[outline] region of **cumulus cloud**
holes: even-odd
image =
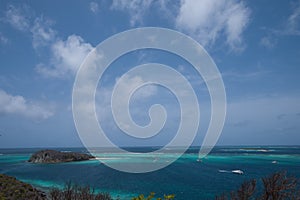
[[[34,19],[31,19],[34,17],[29,14],[29,13],[33,13],[32,12],[30,8],[26,6],[20,7],[16,7],[12,5],[9,5],[7,11],[6,9],[5,17],[5,21],[8,22],[11,26],[20,31],[25,32],[31,34],[32,38],[32,44],[35,49],[38,49],[38,47],[45,46],[49,44],[51,42],[55,40],[56,32],[50,27],[54,24],[53,23],[52,21],[41,16]]]
[[[146,0],[142,1],[138,0],[114,0],[111,7],[113,9],[119,10],[123,10],[128,11],[131,17],[130,22],[131,26],[133,26],[139,23],[142,23],[144,13],[148,10],[153,2],[153,0]]]
[[[62,77],[66,75],[71,74],[72,75],[76,73],[80,65],[83,61],[86,56],[93,48],[91,44],[87,43],[79,36],[75,35],[71,35],[65,40],[58,40],[52,44],[51,49],[51,62],[48,64],[40,63],[36,68],[37,71],[42,74],[49,77]]]
[[[121,96],[125,96],[134,88],[136,88],[145,84],[146,82],[139,76],[130,76],[126,74],[122,77],[122,81],[121,81],[119,86],[120,92],[124,92],[123,93]],[[142,99],[147,98],[157,93],[157,87],[153,85],[149,85],[147,86],[143,87],[133,96],[137,99]],[[116,83],[121,79],[117,78],[116,81]]]
[[[26,31],[28,30],[30,26],[30,22],[27,13],[26,15],[28,8],[26,7],[22,8],[16,7],[12,5],[9,5],[8,8],[5,13],[5,21],[6,21],[15,28],[21,31]]]
[[[165,17],[172,20],[175,17],[178,6],[176,1],[166,0],[146,0],[142,1],[138,0],[113,0],[113,2],[111,6],[111,9],[124,11],[128,13],[130,17],[130,25],[133,26],[140,24],[143,24],[144,17],[148,14],[150,9],[154,7],[160,11],[160,17]]]
[[[34,48],[37,48],[41,46],[45,46],[49,44],[51,42],[55,40],[56,33],[51,27],[51,25],[54,23],[50,20],[42,18],[44,17],[38,17],[40,18],[36,18],[32,26],[30,31],[31,31],[33,39],[32,42]]]
[[[249,22],[250,18],[250,9],[242,2],[238,2],[235,0],[206,0],[200,1],[186,0],[182,0],[178,15],[176,19],[176,24],[179,29],[185,31],[199,39],[202,44],[206,46],[212,45],[221,37],[219,36],[225,35],[226,39],[226,44],[234,50],[239,50],[243,49],[243,39],[242,35]]]
[[[47,77],[62,77],[72,75],[74,75],[87,54],[93,49],[92,45],[84,41],[80,36],[76,35],[71,35],[65,40],[63,40],[57,36],[57,32],[51,26],[55,23],[49,19],[42,16],[34,18],[32,17],[26,17],[30,10],[30,8],[25,6],[21,7],[17,7],[10,5],[6,12],[5,20],[15,28],[18,30],[31,34],[32,38],[32,44],[35,50],[39,50],[41,46],[47,49],[45,50],[49,50],[49,59],[48,63],[39,63],[36,67],[37,72]],[[95,11],[96,7],[96,3],[91,4],[91,8]],[[5,41],[5,39],[0,33],[0,41]]]
[[[174,3],[174,1],[162,0],[157,1],[151,0],[142,1],[136,0],[131,1],[127,0],[114,0],[111,7],[112,9],[126,11],[130,16],[130,23],[132,27],[138,24],[143,24],[143,19],[149,10],[154,7],[161,10],[162,15],[172,19],[178,29],[186,32],[199,40],[202,44],[207,46],[212,45],[222,36],[226,37],[226,43],[232,50],[242,50],[244,46],[242,35],[250,19],[250,10],[243,2],[239,2],[236,0],[204,0],[200,1],[186,0],[181,0],[179,4]]]
[[[123,11],[128,12],[128,13],[130,17],[130,26],[134,26],[138,24],[143,24],[143,21],[144,17],[148,12],[151,8],[155,7],[155,9],[159,9],[160,11],[160,17],[173,18],[174,18],[174,9],[175,11],[177,6],[174,2],[176,1],[164,0],[142,0],[144,1],[136,0],[113,0],[113,2],[111,8],[115,10],[119,10]]]
[[[98,3],[94,2],[90,2],[89,7],[90,5],[90,9],[93,13],[97,13],[99,11],[99,7]]]
[[[15,96],[9,94],[1,89],[0,90],[0,113],[5,114],[13,114],[31,118],[40,119],[46,119],[52,116],[54,113],[48,109],[45,108],[39,104],[27,100],[22,96],[17,95]]]

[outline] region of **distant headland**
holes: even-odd
[[[96,158],[95,157],[88,154],[72,152],[62,152],[54,150],[42,150],[33,154],[28,161],[28,162],[35,163],[59,163],[66,162],[83,161],[88,160]]]

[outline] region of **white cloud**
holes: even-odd
[[[289,17],[287,21],[287,27],[285,31],[286,31],[286,34],[291,35],[300,35],[300,1],[299,1],[294,5],[292,13]]]
[[[169,0],[142,0],[144,1],[138,0],[113,0],[113,2],[111,8],[116,10],[127,11],[130,16],[130,26],[134,26],[138,24],[143,24],[143,19],[146,14],[154,7],[160,11],[160,17],[165,17],[171,19],[175,18],[174,17],[174,13],[177,9],[177,5],[173,1]]]
[[[143,77],[136,76],[132,77],[128,75],[125,74],[122,78],[122,82],[121,80],[119,87],[121,93],[122,92],[124,93],[119,96],[124,96],[128,95],[130,91],[134,88],[136,88],[145,84],[146,82],[141,78]],[[137,99],[143,99],[151,96],[157,93],[157,87],[153,85],[148,85],[144,87],[143,87],[140,89],[138,89],[136,95],[133,96]],[[116,84],[118,82],[119,78],[116,80]]]
[[[98,3],[94,2],[90,2],[89,7],[90,5],[90,10],[94,13],[96,14],[99,10],[99,6]]]
[[[19,95],[15,96],[11,95],[0,89],[0,113],[7,114],[11,114],[20,115],[26,117],[40,119],[46,119],[52,116],[54,113],[40,105],[41,104],[31,102],[26,100],[23,96],[19,96]]]
[[[176,24],[178,28],[182,30],[187,32],[193,36],[198,38],[203,45],[207,46],[212,45],[223,35],[225,35],[227,44],[231,49],[235,50],[239,50],[243,49],[243,41],[242,34],[250,20],[250,9],[242,2],[238,2],[235,0],[204,0],[200,1],[186,0],[182,0],[180,8],[178,15],[176,19]]]
[[[76,73],[80,65],[84,59],[87,55],[93,48],[91,44],[87,43],[79,36],[75,35],[71,35],[65,40],[58,40],[52,44],[51,49],[51,61],[48,66],[43,63],[39,64],[36,68],[38,72],[46,76],[58,77],[62,77],[66,75],[72,74],[72,75]]]
[[[181,0],[179,5],[173,1],[163,0],[156,1],[152,0],[147,0],[143,1],[137,0],[114,0],[111,7],[113,9],[129,12],[131,26],[134,26],[138,24],[143,24],[143,19],[145,15],[149,14],[152,8],[159,9],[162,15],[167,17],[169,19],[175,20],[174,23],[179,30],[186,32],[190,35],[198,39],[203,45],[208,46],[213,45],[221,36],[225,36],[225,42],[233,51],[240,51],[244,49],[244,44],[242,35],[250,20],[250,9],[242,2],[235,0],[204,0],[200,1],[188,0]]]
[[[44,47],[50,52],[49,57],[49,63],[41,63],[36,66],[36,70],[41,74],[46,76],[57,77],[62,77],[75,74],[75,73],[86,56],[93,48],[91,44],[87,43],[79,36],[75,35],[71,35],[65,40],[60,39],[57,35],[57,32],[51,27],[54,23],[54,22],[42,16],[38,17],[33,20],[29,17],[25,17],[30,13],[30,8],[25,6],[18,8],[10,5],[6,12],[6,21],[10,23],[13,27],[21,31],[31,34],[32,38],[32,44],[35,50],[39,50],[40,47]],[[0,34],[0,42],[6,42],[5,38]],[[95,2],[92,6],[95,12],[96,6]]]
[[[168,19],[173,19],[176,12],[177,8],[178,7],[176,2],[171,0],[113,0],[113,2],[111,8],[116,10],[127,11],[130,16],[130,26],[134,26],[138,24],[143,24],[143,19],[145,15],[153,12],[152,8],[158,9],[160,13],[160,18],[164,17]]]
[[[5,21],[6,21],[13,27],[20,31],[26,32],[31,34],[32,36],[32,44],[35,49],[36,49],[41,46],[45,46],[49,43],[55,41],[55,37],[56,33],[51,27],[53,23],[52,21],[43,17],[38,17],[33,20],[29,13],[33,13],[32,12],[29,7],[25,6],[21,7],[15,7],[12,5],[10,5],[7,10],[5,14]]]
[[[0,31],[0,44],[7,44],[9,42],[8,38],[6,38]]]
[[[29,19],[28,18],[26,14],[26,8],[20,9],[22,8],[18,8],[12,5],[9,5],[7,10],[5,13],[5,21],[6,21],[10,24],[15,28],[21,31],[26,31],[29,29],[30,25]]]
[[[142,1],[138,0],[113,0],[112,6],[112,9],[129,11],[128,12],[131,17],[130,23],[132,27],[133,26],[139,23],[142,23],[143,19],[142,19],[145,13],[150,7],[153,2],[153,0],[146,0]]]
[[[38,17],[40,18],[36,18],[33,25],[30,30],[32,34],[33,39],[32,43],[34,48],[37,48],[41,46],[44,46],[55,40],[55,35],[56,35],[55,31],[51,28],[52,23],[50,20],[46,20],[42,17]]]
[[[279,24],[279,28],[271,28],[263,27],[262,29],[267,32],[266,36],[262,37],[260,41],[260,45],[270,49],[275,47],[277,45],[277,41],[280,39],[279,37],[295,35],[295,36],[299,36],[300,34],[300,0],[299,1],[292,4],[292,11],[288,18],[285,19],[283,24]]]
[[[292,4],[292,9],[291,13],[288,18],[285,19],[283,24],[279,24],[279,28],[273,28],[263,27],[262,29],[266,32],[266,36],[262,37],[259,44],[269,49],[273,48],[277,45],[277,41],[281,39],[280,37],[289,36],[293,35],[298,36],[300,35],[300,0],[299,1]]]

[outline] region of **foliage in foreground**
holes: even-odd
[[[20,199],[25,199],[46,200],[46,194],[36,189],[29,184],[20,181],[13,177],[7,175],[1,174],[0,175],[0,200]]]
[[[37,200],[51,199],[52,200],[113,200],[108,193],[96,193],[94,189],[92,189],[88,186],[83,187],[69,183],[66,184],[63,190],[60,190],[56,188],[52,188],[46,198],[46,194],[34,188],[30,185],[17,180],[13,177],[1,174],[0,175],[0,200],[18,199]],[[272,175],[261,179],[263,188],[257,188],[257,181],[253,179],[245,182],[235,191],[228,193],[224,193],[220,196],[216,196],[214,200],[249,200],[253,199],[260,200],[300,200],[300,190],[297,186],[297,178],[287,176],[286,172],[278,172]],[[164,195],[164,197],[155,197],[155,193],[152,193],[148,196],[140,195],[136,197],[132,198],[132,200],[171,200],[175,199],[175,195]]]
[[[70,182],[68,182],[65,186],[63,190],[59,190],[58,188],[52,188],[50,191],[49,195],[51,200],[112,200],[111,196],[107,193],[95,193],[94,189],[92,189],[88,186],[81,187],[81,186],[75,184],[75,185]]]
[[[155,193],[153,192],[147,197],[146,197],[142,194],[137,197],[132,198],[132,200],[154,200],[156,198],[156,200],[171,200],[175,198],[175,195],[174,194],[168,195],[164,195],[164,198],[158,198],[155,197]]]
[[[111,196],[107,193],[95,193],[94,189],[92,189],[88,186],[81,187],[81,186],[69,182],[67,183],[66,183],[64,188],[65,189],[61,190],[57,188],[52,188],[50,191],[49,196],[51,200],[113,200]],[[137,197],[132,198],[132,200],[173,200],[175,196],[176,195],[166,195],[165,194],[163,198],[157,198],[155,197],[155,193],[151,193],[150,195],[146,197],[142,194]]]
[[[248,200],[252,199],[263,200],[300,200],[300,191],[297,187],[297,179],[294,177],[288,177],[286,172],[277,172],[272,175],[261,179],[263,184],[263,189],[260,193],[256,189],[256,180],[254,179],[244,182],[237,191],[233,191],[228,194],[223,193],[222,195],[216,196],[215,200]]]

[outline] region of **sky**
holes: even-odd
[[[83,146],[74,124],[72,110],[72,91],[77,71],[87,55],[100,43],[113,35],[130,29],[142,27],[161,27],[178,31],[189,36],[201,44],[215,62],[223,78],[227,99],[227,110],[225,124],[217,145],[300,145],[300,5],[300,1],[292,0],[288,1],[254,0],[248,1],[226,0],[203,0],[199,1],[187,0],[178,1],[164,0],[150,0],[140,1],[136,0],[88,1],[11,1],[1,0],[0,5],[0,148],[47,147],[79,147]],[[201,145],[208,126],[211,114],[210,107],[210,97],[203,79],[187,61],[171,53],[153,49],[144,49],[128,53],[115,60],[107,70],[97,88],[96,99],[96,112],[101,127],[108,133],[107,137],[120,146],[164,145],[174,137],[180,121],[180,111],[176,96],[166,89],[158,85],[147,85],[137,90],[130,101],[130,111],[133,119],[137,124],[145,126],[149,123],[148,109],[154,104],[163,104],[168,115],[165,125],[159,134],[147,140],[132,138],[120,131],[113,119],[110,103],[113,86],[123,76],[124,83],[120,91],[128,91],[130,87],[141,84],[145,81],[139,76],[126,76],[122,75],[135,66],[151,62],[161,63],[170,66],[185,76],[190,82],[198,98],[201,116],[198,133],[192,145]]]

